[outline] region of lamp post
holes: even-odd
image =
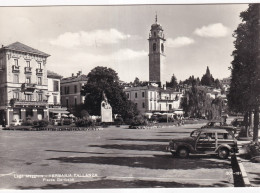
[[[48,99],[49,101],[50,93],[48,91],[45,96],[46,96],[47,100],[47,106],[46,104],[47,112],[47,118],[49,121],[49,104]]]

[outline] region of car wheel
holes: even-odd
[[[228,149],[226,148],[222,148],[218,150],[218,154],[219,158],[223,159],[227,159],[230,153]]]
[[[184,148],[180,148],[177,153],[177,155],[181,158],[187,158],[189,156],[189,152],[187,148],[183,147]]]

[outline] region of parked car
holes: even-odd
[[[201,127],[201,129],[222,129],[229,130],[233,132],[235,135],[237,132],[237,128],[231,125],[228,125],[227,123],[217,120],[213,121],[215,120],[208,122],[207,124]]]
[[[176,155],[180,157],[181,158],[186,158],[188,157],[190,153],[195,154],[217,154],[219,158],[224,159],[228,158],[228,156],[232,153],[238,153],[237,142],[232,131],[228,130],[220,129],[198,129],[191,132],[189,137],[174,139],[169,142],[169,146],[166,147],[167,151],[171,152],[174,156]]]

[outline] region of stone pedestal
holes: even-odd
[[[102,101],[101,104],[101,121],[104,122],[113,122],[112,115],[112,108],[108,102],[104,101]]]

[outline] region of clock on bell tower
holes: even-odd
[[[164,45],[166,40],[164,37],[163,29],[159,23],[157,23],[157,16],[156,14],[155,23],[151,25],[151,28],[148,41],[149,41],[149,82],[152,83],[156,83],[160,85],[161,87],[162,81],[162,73],[163,61],[165,57],[164,50],[165,52]]]

